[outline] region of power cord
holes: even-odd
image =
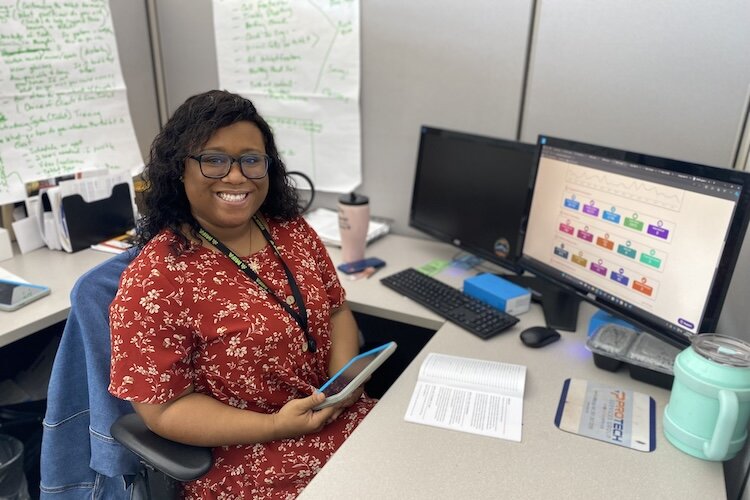
[[[306,204],[302,208],[302,213],[306,213],[312,205],[315,197],[315,190],[313,182],[311,178],[307,175],[302,172],[298,171],[291,171],[286,173],[290,176],[296,175],[304,179],[307,183],[310,191],[310,195],[309,199]],[[297,189],[299,189],[295,180],[294,184]]]

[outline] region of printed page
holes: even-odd
[[[525,366],[495,361],[482,360],[435,353],[430,353],[424,361],[420,369],[419,379],[423,381],[463,388],[505,394],[509,396],[522,397],[524,392],[526,372]]]
[[[440,354],[430,353],[421,365],[418,381],[405,416],[406,421],[520,442],[522,433],[523,396],[525,385],[526,366]]]
[[[472,390],[420,381],[417,384],[405,416],[406,421],[520,442],[522,434],[522,418],[523,402],[522,397],[501,395],[488,392]]]

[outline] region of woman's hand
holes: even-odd
[[[294,438],[304,435],[318,432],[329,422],[335,418],[336,412],[340,413],[339,406],[331,406],[314,412],[313,408],[325,400],[325,396],[319,391],[308,397],[299,399],[294,399],[285,404],[273,417],[274,439]]]
[[[343,400],[333,407],[337,409],[328,421],[328,424],[334,420],[349,407],[351,406],[360,398],[364,391],[364,384],[353,391],[351,395],[347,399]]]

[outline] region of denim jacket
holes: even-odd
[[[133,411],[130,403],[117,399],[108,393],[110,365],[109,306],[117,290],[121,273],[137,253],[133,251],[115,256],[92,269],[80,277],[71,293],[71,308],[54,363],[48,390],[48,403],[44,421],[41,460],[41,499],[57,500],[89,498],[123,499],[129,497],[124,476],[135,474],[139,467],[137,457],[114,440],[109,433],[110,426],[119,416]]]

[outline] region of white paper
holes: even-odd
[[[109,6],[107,0],[82,0],[31,2],[12,0],[0,0],[0,24],[2,28],[0,58],[0,204],[23,200],[26,195],[24,183],[89,170],[127,171],[132,174],[142,170],[142,160],[131,121]]]
[[[19,220],[12,223],[12,227],[21,253],[23,254],[42,247],[45,245],[44,241],[41,236],[40,228],[37,219],[37,213],[24,219]]]
[[[525,385],[526,367],[519,365],[430,353],[421,366],[418,380],[405,416],[406,421],[520,442],[522,435],[523,397]]]
[[[319,191],[350,192],[361,183],[360,115],[359,110],[360,47],[359,0],[335,2],[303,2],[288,0],[213,0],[213,13],[220,87],[239,93],[251,99],[261,114],[273,126],[277,146],[289,170],[301,171],[311,177]]]
[[[325,244],[340,247],[341,243],[338,216],[338,212],[325,208],[319,208],[304,215],[304,218],[308,223],[316,232]],[[385,222],[370,219],[368,226],[368,230],[366,238],[367,243],[368,243],[388,233],[390,229],[390,225]]]

